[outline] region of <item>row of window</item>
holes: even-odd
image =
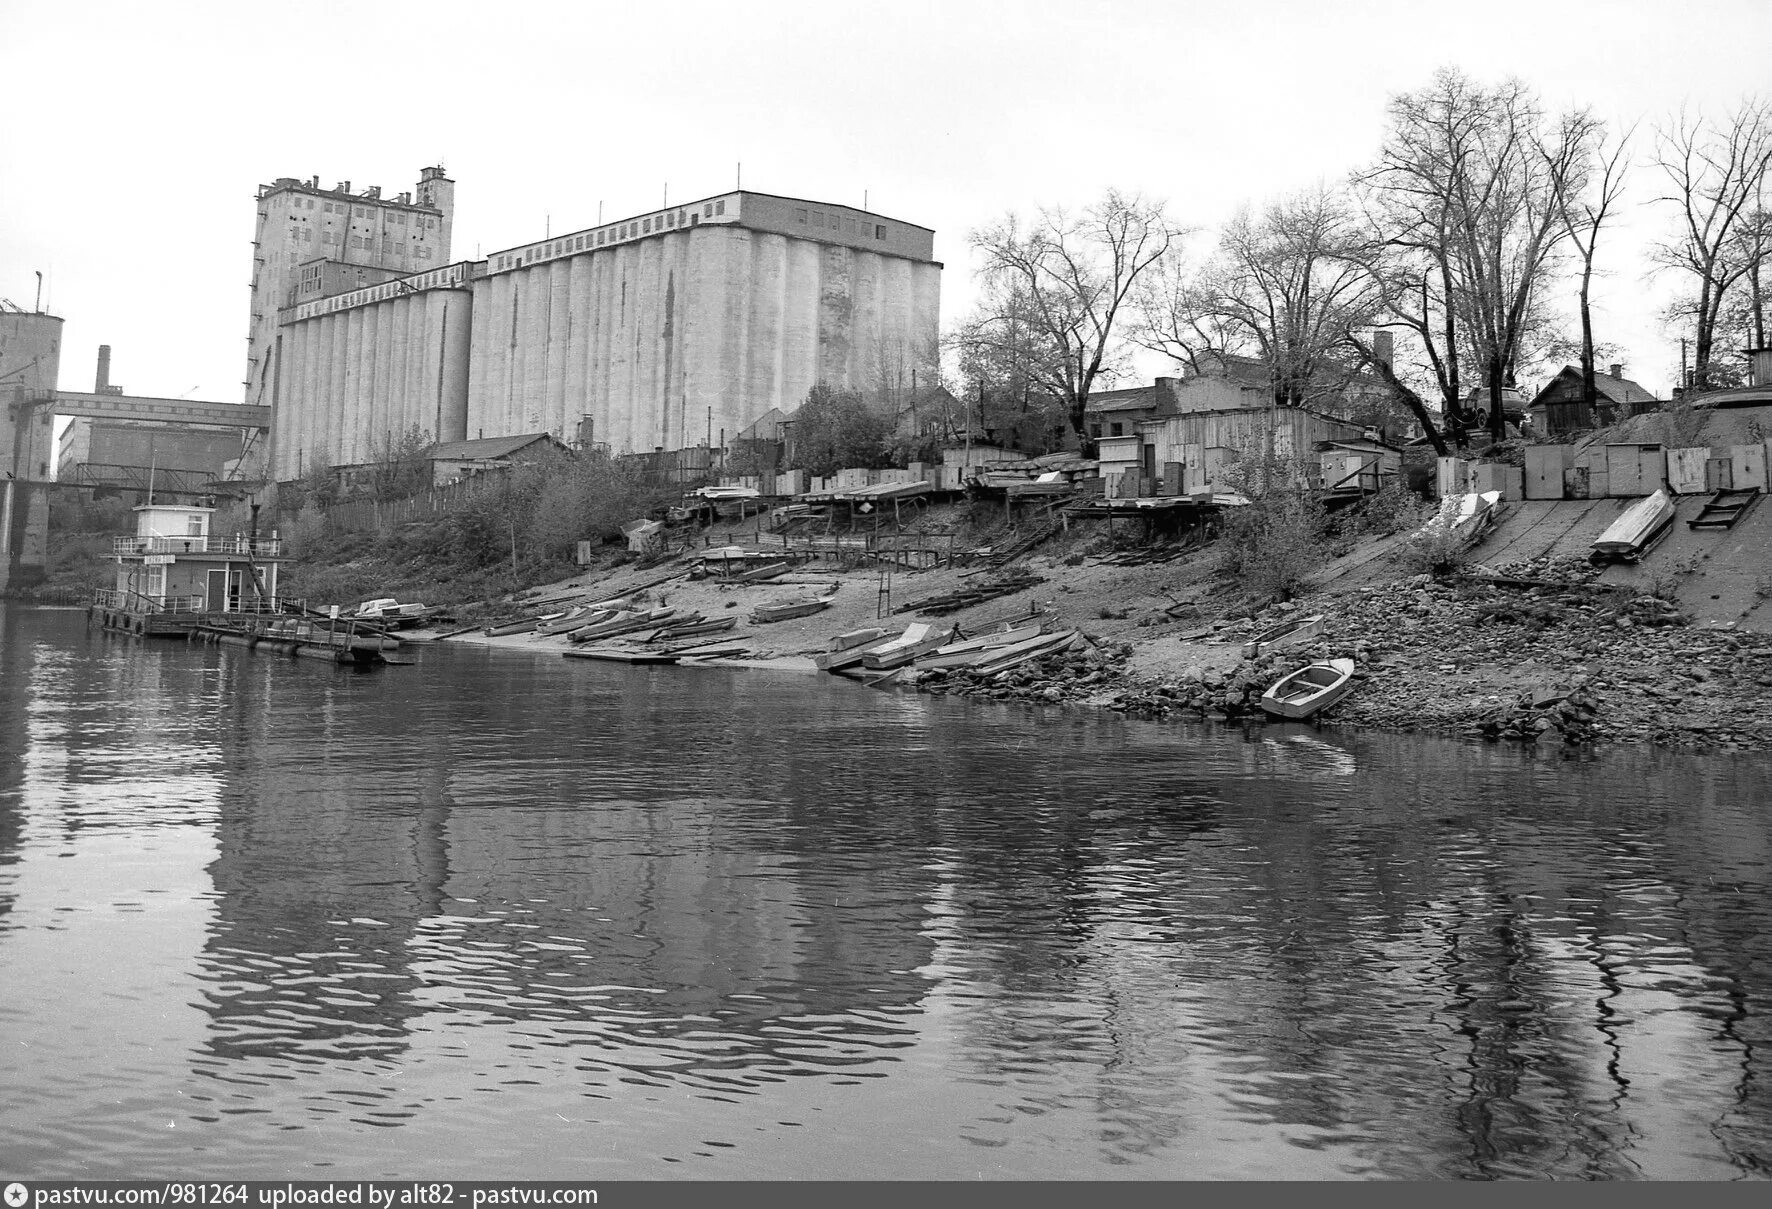
[[[577,234],[494,257],[491,266],[494,272],[517,267],[563,254],[575,253],[659,232],[698,225],[701,218],[723,216],[726,212],[726,199],[719,199],[704,204],[702,214],[697,214],[691,209],[681,209],[625,221],[597,231]]]
[[[370,206],[355,206],[341,202],[324,201],[321,206],[322,213],[348,215],[358,218],[373,219],[379,216],[387,224],[407,225],[410,219],[411,225],[434,229],[438,226],[437,216],[413,213],[403,210]],[[291,199],[291,209],[314,209],[314,198],[295,197]]]
[[[872,237],[877,240],[886,240],[887,230],[885,225],[860,222],[854,217],[846,217],[837,213],[826,214],[821,211],[796,208],[796,218],[799,223],[845,233],[852,237],[865,238],[868,234],[867,228],[872,226]]]

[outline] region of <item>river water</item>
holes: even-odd
[[[241,651],[89,633],[81,611],[0,607],[0,1175],[114,1178],[1764,1178],[1772,1168],[1772,761],[1621,752],[1583,761],[1424,738],[1128,721],[1108,713],[984,705],[800,674],[619,666],[448,644],[408,649],[418,664],[357,672]]]

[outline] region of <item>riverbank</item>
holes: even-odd
[[[908,673],[898,686],[936,693],[1112,709],[1135,715],[1260,720],[1259,695],[1284,672],[1307,660],[1351,655],[1357,662],[1356,690],[1320,718],[1323,725],[1433,733],[1573,748],[1624,743],[1709,751],[1772,751],[1772,636],[1764,632],[1763,596],[1696,591],[1711,586],[1693,567],[1598,570],[1577,555],[1617,510],[1613,501],[1518,509],[1473,555],[1530,555],[1476,563],[1464,576],[1439,581],[1413,572],[1397,538],[1362,541],[1319,573],[1316,589],[1299,601],[1251,611],[1223,570],[1222,554],[1210,545],[1141,564],[1089,553],[1094,535],[1085,526],[1000,570],[951,566],[916,572],[804,570],[756,585],[690,579],[691,556],[644,568],[629,563],[482,606],[485,617],[614,597],[715,617],[737,612],[735,629],[716,637],[747,642],[752,653],[734,664],[808,673],[834,635],[867,626],[926,621],[976,634],[997,620],[1039,610],[1054,627],[1077,628],[1089,639],[1083,648],[986,678],[961,671]],[[1311,644],[1254,660],[1241,655],[1248,638],[1281,620],[1307,614],[1322,615],[1321,635]],[[749,620],[756,604],[813,595],[832,598],[824,611],[774,624]],[[967,608],[937,614],[918,605],[1009,578],[1027,579],[1025,586]],[[488,637],[478,632],[449,639],[540,650],[569,647],[564,637]],[[1508,525],[1540,536],[1527,542]]]

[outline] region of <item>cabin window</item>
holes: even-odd
[[[1123,435],[1123,424],[1119,422],[1111,422],[1111,428],[1110,435],[1116,437]]]

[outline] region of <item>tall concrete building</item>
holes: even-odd
[[[378,442],[417,427],[438,441],[548,433],[564,441],[593,441],[620,453],[719,444],[775,407],[791,413],[817,381],[866,391],[888,366],[904,365],[932,345],[939,321],[940,270],[929,229],[853,208],[736,190],[507,249],[480,261],[454,264],[343,292],[296,300],[280,316],[273,350],[273,475],[287,481],[316,464],[351,465],[371,460]]]
[[[63,319],[40,312],[26,312],[0,304],[0,591],[18,582],[36,582],[45,573],[48,495],[42,483],[50,478],[54,441],[52,408],[37,402],[46,393],[52,394],[58,385]]]
[[[272,376],[279,311],[297,302],[433,268],[448,263],[453,217],[453,183],[440,167],[423,168],[415,190],[384,199],[378,185],[353,194],[349,180],[323,190],[317,176],[305,181],[286,176],[260,188],[257,196],[245,402],[272,405]]]

